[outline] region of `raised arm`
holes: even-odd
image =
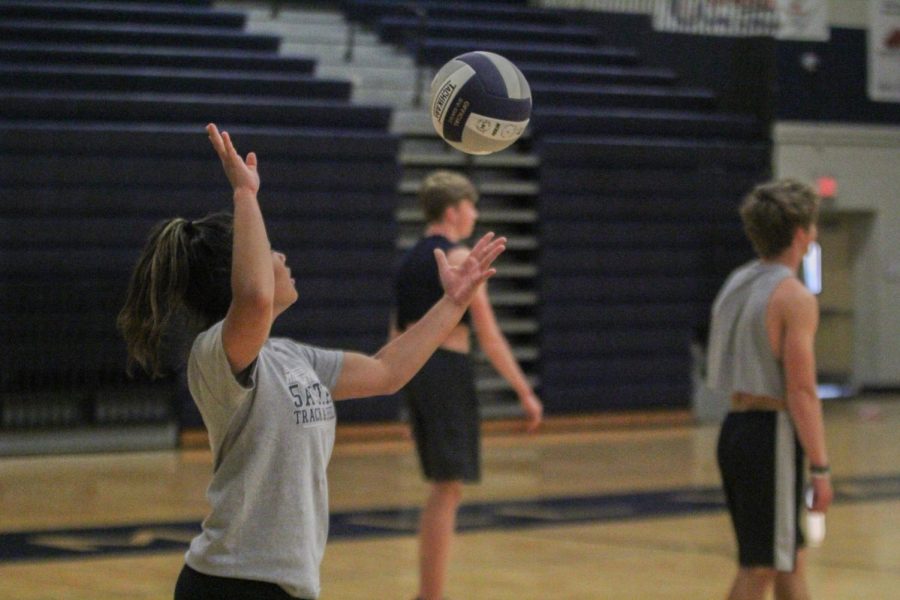
[[[224,349],[233,373],[240,373],[254,361],[270,332],[274,316],[274,274],[271,248],[257,197],[260,184],[255,153],[249,153],[245,161],[237,152],[228,133],[220,133],[214,124],[208,124],[207,130],[212,145],[221,160],[226,175],[233,189],[234,223],[231,282],[232,300],[223,324],[222,335]]]
[[[786,381],[787,405],[801,444],[813,468],[829,467],[821,400],[818,396],[816,381],[814,342],[819,312],[816,298],[796,279],[789,279],[776,291],[775,306],[782,316],[783,327],[782,358]],[[813,474],[814,502],[812,509],[825,512],[831,501],[833,493],[829,478]]]
[[[343,367],[332,393],[333,398],[337,400],[395,393],[413,377],[459,322],[478,288],[497,271],[490,266],[505,249],[506,238],[495,238],[490,232],[481,239],[464,262],[458,266],[451,265],[443,251],[439,249],[434,253],[445,294],[421,319],[387,344],[373,356],[350,352],[345,353]]]

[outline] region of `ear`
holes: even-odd
[[[793,241],[795,245],[802,249],[807,248],[812,240],[812,232],[811,228],[805,228],[798,226],[795,231]]]
[[[458,204],[454,204],[446,207],[442,215],[442,222],[454,224],[458,218],[459,211]]]

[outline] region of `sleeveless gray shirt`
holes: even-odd
[[[707,370],[707,384],[710,388],[729,394],[739,392],[781,399],[785,398],[785,388],[783,366],[773,353],[766,328],[766,313],[772,293],[783,280],[795,275],[787,266],[755,260],[735,270],[728,278],[713,303],[708,349]]]

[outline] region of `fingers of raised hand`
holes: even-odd
[[[229,157],[237,156],[237,152],[232,140],[228,132],[223,132],[222,137],[224,141],[226,151]]]
[[[219,132],[215,124],[209,123],[206,128],[211,142],[217,153],[223,161],[236,158],[240,158],[228,132]]]
[[[444,251],[437,247],[434,251],[435,258],[438,265],[439,271],[444,271],[450,267],[448,259]]]
[[[223,140],[215,124],[209,123],[206,128],[211,142],[216,152],[221,156],[223,155],[225,148]]]
[[[483,253],[486,246],[493,240],[495,236],[494,232],[488,232],[478,240],[476,244],[470,252],[470,255],[478,256]]]
[[[505,237],[501,237],[495,239],[486,246],[484,255],[481,257],[480,261],[483,268],[487,268],[505,251],[507,239]]]
[[[506,238],[500,237],[482,245],[479,241],[480,248],[478,245],[472,251],[467,258],[467,268],[470,272],[475,273],[480,272],[478,279],[483,281],[496,274],[496,270],[490,266],[504,250],[505,251]]]
[[[495,275],[497,271],[493,267],[485,270],[479,270],[478,276],[475,278],[475,282],[476,286],[483,283]]]
[[[488,259],[488,264],[494,260],[505,247],[507,240],[505,237],[495,237],[494,232],[489,232],[481,237],[470,253],[470,255],[483,264],[486,258]],[[499,246],[501,248],[499,252],[496,251]]]

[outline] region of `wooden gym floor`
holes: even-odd
[[[723,597],[734,571],[732,531],[720,499],[714,453],[718,425],[695,425],[685,413],[659,413],[553,420],[538,435],[524,436],[505,424],[489,424],[485,439],[483,484],[467,487],[447,594],[453,600],[604,599],[694,599]],[[185,547],[206,511],[204,493],[210,470],[210,454],[201,448],[178,451],[0,459],[0,598],[22,600],[170,599]],[[827,430],[838,498],[828,516],[825,545],[810,551],[810,583],[814,599],[883,599],[900,597],[900,396],[880,395],[826,402]],[[330,468],[332,531],[322,570],[323,600],[364,599],[411,599],[416,588],[415,512],[425,493],[411,447],[399,426],[379,428],[342,427]]]

